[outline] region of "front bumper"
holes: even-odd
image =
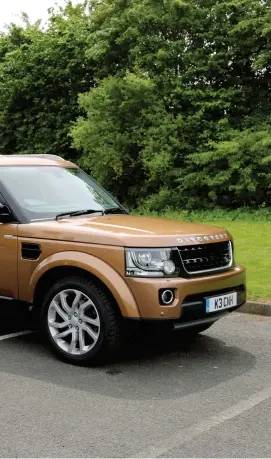
[[[134,296],[142,319],[153,320],[159,319],[160,321],[173,319],[181,324],[187,322],[202,321],[212,319],[215,321],[221,313],[205,314],[205,297],[217,295],[233,291],[238,291],[238,308],[246,302],[246,273],[244,267],[238,266],[232,270],[224,273],[189,279],[179,278],[165,279],[127,278],[125,279]],[[159,299],[159,289],[172,289],[175,293],[175,301],[169,306],[161,306]]]

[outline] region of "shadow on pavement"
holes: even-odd
[[[179,333],[168,336],[142,335],[138,341],[126,348],[123,356],[113,364],[97,368],[78,367],[63,363],[56,358],[49,350],[40,335],[36,334],[6,341],[0,342],[0,371],[12,374],[47,382],[64,387],[105,395],[116,398],[137,400],[150,399],[170,399],[179,398],[194,393],[206,390],[222,382],[230,380],[251,370],[255,364],[256,360],[254,356],[246,351],[237,347],[230,347],[222,341],[207,335],[200,335],[194,339],[189,341],[182,339]]]

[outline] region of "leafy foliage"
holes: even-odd
[[[52,10],[47,30],[42,30],[40,24],[30,25],[27,20],[24,28],[10,26],[8,33],[0,35],[0,152],[7,154],[15,152],[56,153],[77,161],[104,185],[115,193],[121,201],[132,207],[140,205],[145,209],[157,211],[167,208],[197,208],[218,206],[235,207],[244,205],[251,208],[270,206],[270,117],[271,101],[270,92],[271,70],[271,12],[267,0],[91,0],[87,9],[85,3],[76,7],[67,2],[66,8],[58,11]]]
[[[227,206],[247,205],[252,206],[271,204],[267,192],[270,181],[270,164],[268,153],[270,142],[270,41],[270,12],[265,1],[254,0],[105,0],[97,3],[91,19],[91,32],[88,38],[87,56],[92,64],[97,81],[97,88],[80,98],[80,103],[86,114],[74,127],[73,134],[76,146],[82,149],[84,166],[93,171],[102,182],[113,187],[118,196],[132,205],[143,199],[145,207],[156,210],[170,206],[200,207],[221,204]]]
[[[80,163],[84,169],[88,169],[103,183],[129,204],[136,205],[137,196],[144,196],[165,180],[170,181],[170,171],[172,167],[174,157],[182,147],[181,140],[176,132],[183,126],[181,117],[174,118],[165,108],[163,102],[159,99],[155,85],[150,78],[129,73],[123,78],[109,77],[103,80],[99,86],[90,92],[80,97],[80,104],[87,113],[87,122],[82,116],[77,122],[73,130],[74,144],[78,149],[82,148],[83,152]]]
[[[73,7],[69,2],[65,8],[58,11],[52,10],[47,30],[42,30],[39,23],[30,25],[26,17],[26,24],[24,28],[12,24],[9,28],[8,33],[0,35],[0,153],[4,154],[19,153],[45,153],[58,154],[69,157],[76,157],[76,152],[70,148],[70,139],[68,135],[72,121],[80,114],[78,103],[78,93],[89,90],[93,83],[93,75],[84,54],[84,50],[88,31],[88,21],[83,4]]]
[[[271,121],[268,123],[239,131],[229,128],[222,134],[219,142],[212,141],[209,145],[210,150],[191,155],[189,166],[186,171],[186,175],[182,179],[181,186],[186,194],[191,206],[196,205],[197,199],[195,193],[200,194],[202,204],[207,205],[211,202],[214,206],[221,205],[228,207],[240,207],[245,204],[252,207],[265,206],[270,203],[271,179]]]

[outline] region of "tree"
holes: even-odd
[[[188,200],[189,207],[198,206],[198,196],[201,195],[201,206],[221,206],[238,208],[244,205],[254,207],[270,205],[270,195],[266,193],[271,187],[271,121],[269,117],[264,124],[255,124],[249,128],[241,130],[232,129],[224,122],[220,122],[221,128],[220,142],[210,142],[208,151],[191,155],[185,175],[180,180],[180,186]]]
[[[69,1],[64,9],[56,10],[52,9],[47,29],[42,30],[39,22],[33,25],[25,20],[25,27],[11,25],[6,33],[0,36],[0,152],[4,154],[19,153],[50,153],[73,159],[77,157],[77,152],[70,147],[70,139],[68,135],[72,123],[80,113],[78,102],[78,93],[89,90],[93,84],[93,74],[85,55],[86,38],[89,32],[89,20],[85,12],[84,4],[73,7]]]
[[[90,169],[104,182],[115,182],[120,198],[127,197],[127,177],[129,177],[129,195],[133,204],[147,198],[150,206],[179,205],[202,205],[201,194],[204,190],[204,205],[213,205],[214,199],[211,192],[212,181],[201,182],[200,159],[214,151],[213,158],[222,153],[218,143],[240,136],[240,143],[250,131],[253,140],[252,122],[256,132],[269,136],[266,126],[262,128],[263,121],[270,112],[270,66],[266,61],[269,57],[269,29],[266,23],[269,13],[267,2],[260,0],[106,0],[96,3],[91,19],[91,27],[86,54],[94,70],[97,88],[80,99],[80,105],[87,115],[80,119],[72,131],[76,146],[83,152],[83,164]],[[220,201],[219,186],[216,190],[216,202],[231,203],[233,194],[238,202],[248,204],[264,202],[270,164],[264,161],[261,165],[261,174],[265,174],[260,196],[256,199],[259,187],[250,184],[249,192],[238,195],[238,189],[249,185],[236,178],[234,191],[228,181],[223,191],[230,199]],[[127,75],[133,75],[134,81],[142,80],[152,90],[142,98],[139,91],[130,92]],[[231,161],[221,160],[221,164],[226,164],[228,175],[232,178],[231,168],[235,169],[233,154]],[[215,173],[211,163],[206,160],[204,164],[206,175]],[[254,173],[257,161],[252,160],[253,147],[250,154],[252,172],[251,181],[256,181]],[[120,112],[125,100],[129,99],[129,108],[124,118]],[[242,150],[243,160],[238,163],[245,164],[247,152],[245,146]],[[101,129],[98,119],[110,129]],[[116,140],[119,133],[125,144]],[[191,200],[191,189],[197,198]],[[103,163],[98,165],[103,151]],[[149,108],[146,122],[146,104]],[[155,133],[154,140],[150,133]],[[135,116],[128,115],[136,112]]]
[[[163,183],[167,174],[167,181],[170,182],[170,176],[168,172],[172,166],[175,154],[183,148],[181,138],[177,141],[178,131],[182,126],[182,117],[173,118],[172,114],[167,112],[163,103],[160,99],[153,81],[145,75],[141,76],[129,72],[124,78],[108,77],[90,92],[80,97],[80,104],[87,114],[87,120],[81,116],[73,128],[74,147],[84,150],[79,162],[85,170],[90,170],[98,180],[109,188],[124,202],[134,207],[139,196],[147,196],[152,189],[156,189],[157,183]]]
[[[267,195],[270,185],[270,158],[268,151],[270,142],[271,20],[270,10],[267,0],[89,0],[74,8],[68,0],[64,9],[51,10],[48,28],[42,29],[40,23],[31,25],[26,15],[24,28],[11,25],[6,33],[0,35],[0,153],[53,153],[77,161],[123,201],[133,207],[143,202],[150,208],[161,210],[167,206],[178,207],[213,206],[219,204],[234,206],[245,204],[251,206],[270,205]]]

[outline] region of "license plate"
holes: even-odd
[[[206,311],[207,313],[216,312],[227,309],[237,306],[237,292],[233,292],[225,295],[221,295],[216,297],[207,298],[206,301]]]

